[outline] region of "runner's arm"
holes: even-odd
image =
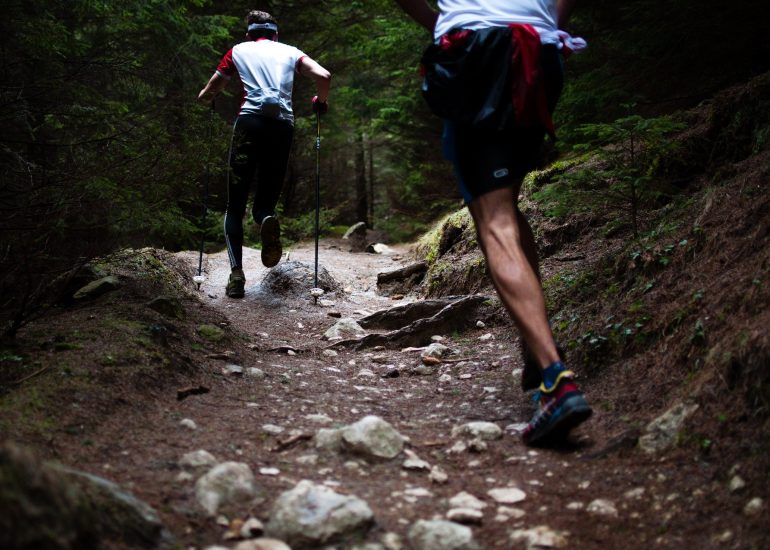
[[[303,76],[311,78],[316,83],[318,101],[322,103],[326,103],[329,93],[331,78],[331,73],[311,58],[307,56],[303,56],[298,62],[297,71]]]
[[[425,0],[396,0],[396,1],[402,9],[405,12],[419,24],[424,27],[432,33],[433,33],[438,16],[438,13],[429,6]]]
[[[220,92],[226,87],[228,80],[224,78],[215,72],[206,85],[199,93],[197,98],[200,103],[208,103]]]
[[[557,4],[557,8],[558,28],[562,30],[567,23],[575,5],[577,2],[577,0],[558,0]]]

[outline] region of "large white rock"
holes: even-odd
[[[225,462],[214,467],[197,481],[195,487],[196,497],[199,503],[209,515],[214,516],[221,506],[225,504],[249,501],[256,496],[256,487],[254,475],[249,466],[243,463],[231,462]]]
[[[292,489],[281,494],[273,505],[271,516],[266,528],[266,534],[286,541],[290,546],[317,548],[324,544],[363,532],[367,531],[373,523],[374,519],[373,513],[366,502],[354,496],[342,495],[323,485],[317,485],[307,480],[303,480]]]
[[[408,537],[412,547],[416,550],[476,550],[480,548],[473,538],[472,531],[469,527],[445,520],[419,520],[409,530]]]
[[[389,423],[377,416],[369,415],[355,423],[343,428],[341,433],[342,439],[342,449],[368,458],[379,459],[392,459],[399,455],[403,450],[405,438]]]
[[[639,438],[639,447],[648,454],[652,454],[663,451],[675,445],[679,433],[685,421],[698,409],[698,405],[694,403],[679,403],[648,424],[645,430],[647,432]]]

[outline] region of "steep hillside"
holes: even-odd
[[[759,476],[767,476],[770,405],[770,191],[770,73],[749,83],[726,91],[694,110],[672,116],[687,126],[674,137],[676,147],[658,161],[654,178],[675,191],[641,213],[643,229],[635,239],[627,223],[619,223],[619,213],[596,198],[591,208],[549,217],[554,193],[541,193],[550,186],[558,189],[565,173],[603,169],[602,162],[591,156],[561,162],[528,178],[524,209],[534,227],[543,260],[544,281],[554,333],[567,350],[570,363],[580,371],[600,407],[612,413],[601,417],[614,434],[636,429],[676,402],[692,400],[700,406],[681,445],[713,459],[752,462]],[[478,251],[469,215],[459,211],[441,222],[436,230],[424,239],[418,250],[431,264],[420,291],[430,296],[488,289],[483,258]],[[609,189],[590,190],[597,198]],[[532,193],[546,200],[531,201]]]

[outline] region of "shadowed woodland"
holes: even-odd
[[[218,429],[195,437],[217,455],[264,465],[280,462],[290,480],[263,475],[266,493],[243,508],[223,508],[228,517],[271,517],[272,499],[292,481],[316,478],[325,467],[374,507],[377,528],[321,543],[296,538],[293,548],[402,548],[393,542],[418,517],[429,520],[442,498],[510,477],[556,475],[569,460],[575,484],[541,492],[524,519],[471,521],[479,548],[519,548],[524,527],[552,525],[551,548],[680,547],[764,548],[769,544],[764,527],[770,488],[770,313],[770,50],[765,1],[586,0],[579,3],[567,30],[588,40],[589,50],[566,61],[566,84],[555,115],[558,140],[546,144],[543,165],[524,180],[523,208],[536,233],[553,332],[580,373],[598,413],[574,447],[531,459],[515,436],[459,454],[451,450],[440,414],[513,426],[527,416],[525,400],[508,379],[520,360],[517,335],[489,284],[473,227],[440,149],[441,125],[421,99],[418,63],[430,37],[389,1],[350,2],[260,1],[248,6],[213,0],[7,0],[0,26],[0,540],[3,548],[202,547],[221,541],[223,528],[191,503],[195,499],[174,481],[188,438],[176,429],[181,416],[205,418]],[[254,290],[235,307],[223,297],[226,260],[222,233],[228,145],[240,99],[232,86],[209,107],[194,101],[225,51],[243,39],[246,10],[268,10],[280,23],[280,40],[301,48],[333,73],[329,113],[322,118],[321,233],[331,307],[310,306],[298,296]],[[353,424],[369,407],[408,434],[410,448],[449,471],[449,485],[427,482],[439,495],[424,514],[387,503],[405,477],[378,460],[367,464],[366,476],[344,459],[302,463],[312,447],[309,432],[265,435],[259,427],[302,412],[330,414],[336,426]],[[295,140],[278,211],[291,260],[309,263],[314,228],[315,130],[310,80],[297,79],[294,92]],[[130,511],[92,518],[109,488],[70,489],[68,480],[85,472],[110,479],[148,502],[159,515],[148,527]],[[439,308],[407,320],[399,310],[391,327],[361,324],[373,333],[331,346],[320,338],[332,322],[327,312],[364,319],[401,301]],[[644,450],[649,423],[673,408],[690,411],[670,447],[653,455]],[[645,484],[648,501],[582,520],[581,485],[612,500],[637,503],[628,493]],[[433,329],[457,355],[407,368],[401,347],[429,345]],[[363,220],[370,239],[393,247],[385,254],[347,254],[346,228]],[[266,382],[243,388],[221,373],[224,363],[266,370]],[[362,368],[393,385],[373,394],[324,376],[361,378]],[[115,292],[81,301],[74,292],[107,275],[121,281]],[[476,294],[471,308],[449,319],[431,317],[457,297]],[[207,281],[201,292],[190,281],[201,240],[205,241]],[[395,287],[382,284],[398,265],[408,274]],[[311,363],[325,374],[290,378]],[[24,491],[55,504],[41,512]],[[319,376],[312,392],[297,381]],[[256,441],[265,448],[244,448],[239,439]],[[212,419],[222,402],[234,410]],[[462,461],[479,456],[480,470]],[[23,465],[53,460],[37,470]]]

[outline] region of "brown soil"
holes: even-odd
[[[769,151],[765,150],[729,159],[690,182],[684,195],[644,221],[655,230],[639,242],[617,233],[609,235],[591,219],[543,220],[534,204],[529,209],[546,256],[542,269],[555,331],[595,413],[564,448],[531,450],[522,444],[515,430],[532,415],[532,404],[511,374],[520,365],[517,333],[498,304],[482,308],[467,329],[441,335],[463,363],[447,362],[425,377],[407,373],[421,362],[417,353],[394,348],[355,351],[341,347],[337,356],[324,355],[323,332],[336,321],[330,313],[357,318],[419,296],[387,297],[376,293],[376,273],[414,261],[411,250],[397,246],[393,255],[351,254],[342,241],[322,241],[321,263],[342,288],[323,297],[336,303],[330,307],[316,305],[306,289],[276,294],[259,286],[265,273],[256,250],[245,249],[247,293],[241,301],[223,296],[229,269],[225,252],[206,257],[206,283],[196,291],[191,276],[198,257],[194,252],[129,251],[107,265],[124,286],[93,301],[58,307],[20,330],[15,346],[0,353],[0,439],[19,442],[46,458],[116,481],[155,508],[181,548],[201,548],[221,542],[225,529],[202,512],[195,500],[192,481],[177,482],[179,458],[187,452],[205,448],[219,459],[245,462],[254,469],[278,467],[280,475],[258,475],[261,498],[252,506],[223,509],[229,519],[254,515],[266,521],[276,495],[306,478],[367,500],[377,521],[366,541],[377,541],[385,531],[405,535],[413,521],[446,516],[448,499],[463,490],[489,502],[488,489],[515,485],[526,492],[521,518],[496,521],[494,504],[472,532],[482,548],[509,548],[511,530],[545,525],[564,534],[570,548],[769,548],[766,521],[770,497],[770,308]],[[400,460],[353,466],[351,457],[319,454],[316,465],[296,460],[316,452],[308,438],[283,446],[293,429],[310,436],[320,427],[307,415],[326,414],[340,427],[373,413],[392,423],[419,456],[449,473],[447,484],[432,484],[427,474],[402,471]],[[422,295],[450,287],[492,295],[471,238],[456,231],[439,243],[445,269],[431,269]],[[699,409],[685,425],[674,448],[650,457],[636,443],[646,424],[683,399],[698,403]],[[504,437],[479,453],[450,453],[452,427],[473,420],[493,421],[506,430]],[[168,317],[146,306],[157,295],[179,295],[185,314]],[[720,153],[704,131],[696,135],[694,166]],[[265,370],[265,380],[224,375],[221,369],[228,363]],[[599,516],[586,510],[596,498],[613,501],[617,516]],[[287,259],[313,265],[311,245],[292,248]],[[362,368],[378,372],[394,364],[400,377],[360,377]],[[755,496],[764,499],[764,510],[754,516],[743,509]],[[427,488],[432,496],[405,499],[405,489]],[[177,400],[178,390],[198,387],[209,390]],[[705,109],[691,126],[714,122]],[[276,436],[262,429],[268,423],[286,429]],[[183,417],[196,421],[196,431],[179,426]],[[737,474],[746,486],[730,489]],[[438,382],[442,371],[452,375],[451,382]]]
[[[229,270],[224,252],[206,257],[207,280],[197,293],[188,276],[198,257],[193,253],[181,253],[186,312],[184,319],[170,321],[143,306],[153,290],[133,283],[90,304],[63,309],[58,315],[30,324],[20,336],[17,352],[30,365],[29,374],[46,369],[9,390],[3,410],[16,416],[3,424],[4,436],[33,447],[45,456],[116,481],[156,508],[181,547],[200,547],[221,542],[224,529],[201,512],[195,501],[192,482],[177,483],[178,459],[186,452],[204,448],[221,460],[244,461],[253,468],[278,467],[280,476],[258,476],[262,499],[252,508],[224,509],[229,518],[254,515],[267,521],[274,497],[303,479],[332,483],[336,490],[367,500],[378,522],[368,541],[389,530],[404,535],[413,521],[446,514],[446,499],[464,490],[486,500],[489,488],[514,485],[527,492],[522,519],[495,521],[491,506],[473,533],[483,548],[507,548],[511,529],[545,525],[566,533],[571,548],[707,547],[760,548],[767,542],[761,517],[747,518],[741,510],[751,496],[768,497],[766,474],[752,467],[752,453],[741,457],[743,450],[708,455],[689,444],[652,459],[637,449],[629,426],[640,426],[666,408],[670,391],[655,393],[648,383],[630,408],[622,402],[630,392],[596,372],[582,382],[596,416],[575,434],[568,448],[531,450],[524,446],[510,425],[525,422],[532,411],[528,397],[522,394],[510,372],[519,365],[516,334],[497,312],[480,319],[489,326],[446,335],[448,345],[471,363],[441,367],[454,375],[452,383],[440,384],[437,376],[408,376],[406,370],[419,364],[418,354],[391,348],[358,352],[342,350],[336,358],[320,355],[327,344],[319,336],[335,322],[331,310],[354,318],[401,302],[376,294],[376,274],[411,258],[404,248],[395,256],[347,253],[339,242],[323,241],[320,261],[345,290],[324,297],[336,301],[333,307],[316,306],[310,296],[267,296],[258,286],[265,271],[255,250],[246,249],[247,296],[241,300],[226,299],[223,290]],[[308,440],[278,451],[279,444],[293,428],[312,435],[319,426],[304,417],[318,413],[329,415],[338,427],[374,413],[394,424],[421,458],[444,468],[450,477],[445,485],[432,484],[425,473],[403,472],[399,460],[350,468],[350,457],[321,455],[315,466],[297,464],[297,457],[315,452]],[[505,437],[480,453],[450,454],[452,426],[474,420],[488,420],[507,428]],[[224,376],[220,371],[227,362],[262,369],[269,375],[264,381]],[[613,500],[618,517],[596,517],[579,508],[598,498]],[[226,327],[226,339],[214,345],[200,338],[196,329],[202,322]],[[383,364],[397,365],[403,374],[396,378],[358,378],[361,368],[376,370]],[[731,494],[728,471],[736,464],[748,487]],[[399,493],[410,487],[425,487],[434,495],[409,502]],[[303,245],[290,250],[290,259],[312,264],[312,248]],[[177,389],[201,384],[210,392],[177,401]],[[280,436],[269,435],[261,427],[269,423],[287,428]],[[192,418],[199,427],[194,432],[179,426],[181,418]],[[625,492],[643,487],[641,499],[626,498]],[[153,253],[167,263],[176,263],[168,254]],[[547,273],[564,263],[546,262]],[[741,444],[726,432],[726,445]],[[494,339],[482,343],[478,338],[488,332]],[[716,541],[729,530],[729,543]],[[291,356],[283,346],[297,350]]]

